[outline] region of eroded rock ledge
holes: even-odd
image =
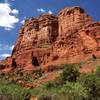
[[[85,60],[93,56],[94,55],[100,57],[100,22],[94,22],[90,16],[86,14],[86,13],[83,8],[77,7],[67,7],[63,9],[62,9],[57,16],[49,14],[45,14],[40,16],[37,18],[31,18],[25,21],[25,24],[21,27],[14,49],[13,49],[11,57],[9,57],[2,61],[0,61],[0,66],[5,67],[3,68],[14,67],[18,67],[20,66],[24,68],[25,69],[31,69],[29,68],[38,69],[39,67],[48,66],[54,66],[66,63],[77,63],[81,61]]]

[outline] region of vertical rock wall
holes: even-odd
[[[11,60],[5,60],[2,62],[1,60],[0,64],[2,64],[5,66],[14,66],[15,62],[17,66],[29,67],[33,67],[36,68],[36,66],[57,65],[63,64],[66,63],[76,63],[81,61],[85,59],[85,58],[89,58],[91,56],[97,54],[99,57],[100,55],[100,22],[96,22],[95,24],[91,17],[86,14],[86,13],[82,8],[78,7],[67,7],[65,8],[59,12],[58,16],[47,14],[41,15],[40,17],[36,18],[31,18],[25,21],[25,23],[20,30],[19,35],[12,53],[11,57],[9,59]]]

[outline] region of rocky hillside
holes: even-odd
[[[62,64],[69,63],[78,63],[82,61],[84,61],[92,57],[100,57],[100,22],[94,22],[92,18],[88,15],[87,14],[82,8],[78,7],[67,7],[63,9],[55,16],[56,15],[46,14],[42,15],[37,18],[31,18],[25,21],[25,24],[21,27],[18,38],[17,38],[15,46],[12,52],[12,53],[11,57],[9,57],[2,61],[0,61],[0,66],[3,68],[22,67],[26,70],[32,69],[33,70],[38,70],[41,66],[41,68],[45,68],[44,67],[50,70],[51,70]]]

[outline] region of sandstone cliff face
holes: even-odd
[[[40,65],[41,63],[45,63],[47,60],[48,59],[44,56],[48,54],[49,56],[50,51],[53,52],[49,49],[52,47],[52,43],[55,42],[58,34],[58,18],[55,16],[46,14],[41,16],[37,19],[31,18],[25,22],[25,24],[20,31],[20,34],[15,47],[12,54],[13,57],[17,59],[15,60],[20,63],[17,63],[24,66],[28,66],[24,64],[26,63],[24,62],[26,62],[31,65],[32,63],[32,59],[34,60],[35,58],[35,62],[39,63],[35,65]],[[27,54],[27,58],[26,60],[26,56]],[[21,58],[21,62],[20,60]]]
[[[87,15],[83,9],[79,7],[67,7],[65,8],[59,12],[58,16],[51,15],[49,14],[45,14],[41,16],[36,19],[35,18],[31,18],[25,21],[25,23],[20,30],[18,39],[17,40],[11,56],[9,59],[11,59],[11,61],[4,60],[4,61],[3,65],[1,60],[0,64],[2,65],[8,66],[6,65],[7,61],[9,66],[21,66],[25,68],[39,68],[35,66],[53,66],[62,64],[67,63],[76,63],[81,61],[87,59],[93,55],[98,56],[100,56],[100,22],[93,22],[93,21],[91,17]]]
[[[85,27],[84,26],[87,24],[90,24],[92,21],[91,17],[86,14],[84,10],[85,9],[83,9],[79,7],[67,7],[61,11],[60,12],[58,15],[59,29],[59,34],[60,36],[64,36],[64,34],[68,35],[71,34],[71,33],[81,29]]]

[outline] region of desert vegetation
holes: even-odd
[[[83,74],[79,72],[78,66],[69,64],[63,65],[63,68],[62,72],[59,77],[58,77],[54,80],[53,81],[49,81],[45,83],[38,87],[33,87],[35,88],[28,89],[24,87],[23,87],[17,83],[13,80],[7,80],[10,78],[3,78],[6,76],[2,76],[2,78],[0,78],[0,100],[29,100],[30,97],[35,96],[36,96],[38,100],[100,100],[100,66],[98,66],[95,72],[87,74]],[[25,75],[24,77],[21,71],[19,75],[19,73],[16,73],[20,76],[18,77],[23,76],[22,78],[24,81],[25,77]],[[34,72],[33,73],[31,72],[29,77],[32,78],[31,76]],[[37,72],[37,74],[39,73],[40,75],[40,72]],[[40,76],[37,77],[41,77],[41,74]],[[29,80],[33,80],[31,79],[29,79]],[[27,79],[28,81],[28,77]],[[36,75],[36,72],[35,73]]]

